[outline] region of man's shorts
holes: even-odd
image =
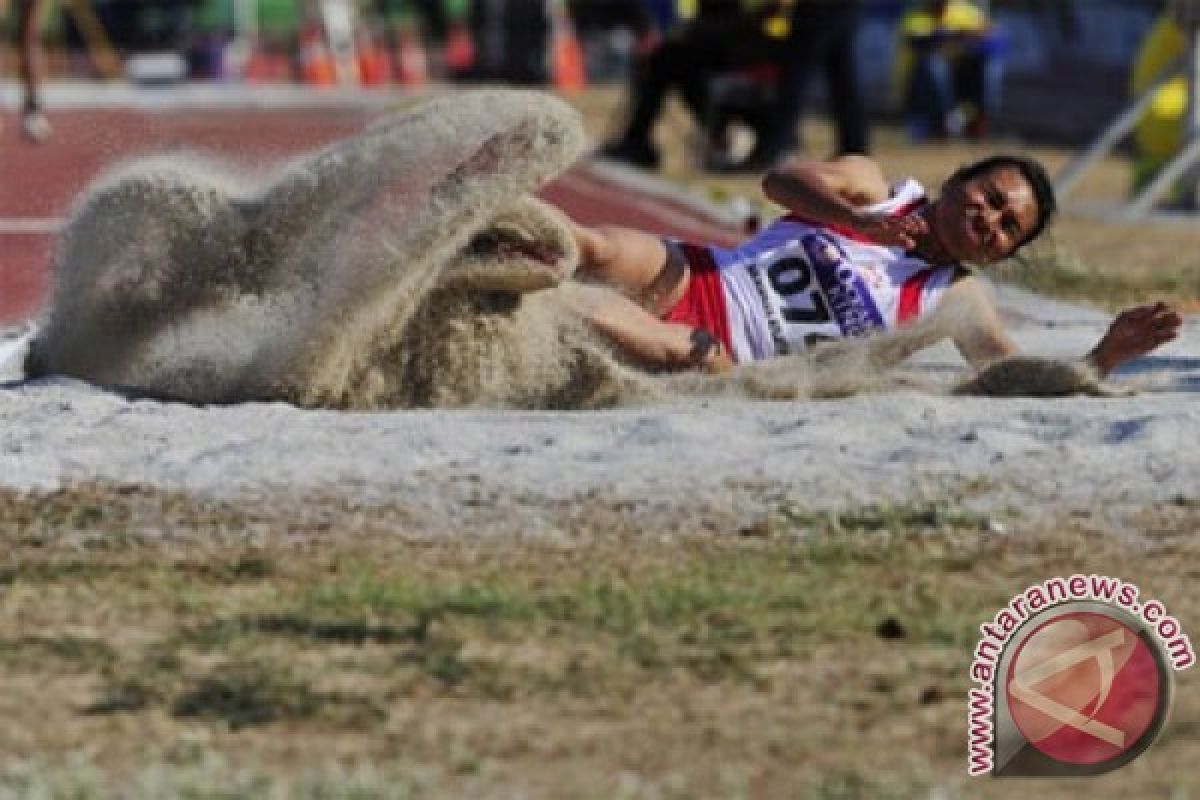
[[[689,279],[687,288],[681,299],[662,317],[665,321],[677,323],[705,330],[717,338],[731,356],[733,352],[731,340],[725,293],[719,271],[710,251],[705,247],[668,240],[666,244],[670,258],[683,258],[689,269]]]

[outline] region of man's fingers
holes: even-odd
[[[901,220],[890,218],[878,219],[877,223],[863,232],[871,239],[880,244],[897,246],[907,249],[915,248],[915,240],[905,229]]]
[[[1180,326],[1171,324],[1159,324],[1154,327],[1154,332],[1161,334],[1169,334],[1173,337],[1177,336],[1180,330]]]
[[[1119,313],[1116,322],[1125,325],[1141,326],[1146,325],[1159,326],[1163,325],[1177,327],[1183,324],[1182,316],[1167,304],[1162,302],[1131,308]]]
[[[1164,305],[1160,310],[1159,308],[1149,321],[1150,326],[1157,332],[1162,332],[1169,333],[1172,339],[1176,337],[1183,323],[1182,316],[1172,309]]]
[[[1147,352],[1171,341],[1177,338],[1178,334],[1177,331],[1165,331],[1156,334],[1151,341],[1152,343],[1147,348]]]
[[[1150,317],[1165,314],[1179,315],[1167,303],[1160,301],[1155,303],[1142,306],[1131,310],[1136,312],[1139,317]]]
[[[1158,302],[1131,307],[1123,311],[1120,316],[1127,316],[1131,318],[1139,318],[1153,315],[1170,309],[1166,303],[1160,301]]]
[[[1183,323],[1183,316],[1173,309],[1169,309],[1164,311],[1160,318],[1176,326],[1181,326]]]
[[[1124,321],[1132,323],[1142,321],[1151,317],[1155,312],[1154,306],[1140,306],[1127,309],[1121,312],[1118,316],[1118,320]]]

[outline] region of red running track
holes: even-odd
[[[65,216],[73,197],[103,169],[126,158],[184,148],[244,163],[257,171],[360,130],[375,114],[341,109],[334,111],[268,110],[157,112],[125,111],[65,111],[54,114],[55,136],[45,145],[26,144],[11,123],[0,129],[0,229],[0,324],[16,321],[36,313],[47,288],[52,236],[42,232],[12,232],[13,227]],[[542,194],[581,222],[623,224],[693,241],[731,244],[738,238],[731,229],[678,202],[617,185],[581,165],[545,189]]]

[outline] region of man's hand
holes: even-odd
[[[1094,365],[1102,377],[1126,362],[1144,355],[1161,345],[1176,338],[1182,323],[1181,315],[1166,303],[1158,303],[1126,309],[1118,315],[1100,341],[1086,359]]]
[[[856,218],[853,227],[860,234],[881,245],[901,247],[908,251],[917,245],[917,237],[927,234],[929,230],[928,224],[924,218],[916,214],[912,214],[902,217],[878,213],[860,213]]]

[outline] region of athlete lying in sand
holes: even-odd
[[[1055,212],[1054,190],[1039,163],[1023,157],[995,156],[962,168],[947,180],[939,198],[930,200],[922,186],[911,178],[889,186],[877,162],[856,155],[829,162],[794,162],[768,172],[763,182],[765,194],[790,212],[735,249],[727,250],[673,242],[626,227],[573,225],[581,260],[578,275],[619,287],[624,295],[598,287],[574,295],[574,306],[601,331],[652,366],[666,368],[702,367],[710,371],[807,349],[819,341],[892,329],[931,314],[937,306],[953,309],[960,323],[951,334],[966,361],[978,368],[1019,351],[1004,329],[983,282],[961,264],[988,265],[1006,258],[1040,235]],[[1178,313],[1163,302],[1124,310],[1086,358],[1101,376],[1175,338],[1182,321]]]
[[[769,176],[767,191],[803,215],[850,226],[894,246],[868,246],[825,227],[782,221],[734,253],[708,252],[727,266],[720,272],[684,268],[655,237],[619,229],[576,229],[531,194],[567,169],[587,146],[578,114],[550,95],[486,90],[441,96],[408,108],[260,182],[245,182],[214,164],[173,155],[133,161],[96,180],[81,194],[55,246],[54,283],[48,306],[19,354],[24,377],[67,376],[132,394],[202,404],[281,400],[305,407],[355,409],[459,407],[584,409],[712,393],[767,399],[836,397],[912,384],[891,369],[913,352],[950,336],[979,363],[1012,351],[975,283],[950,265],[960,258],[996,259],[1035,234],[1051,209],[1017,167],[994,168],[951,181],[941,199],[908,216],[880,213],[919,197],[916,188],[903,186],[890,206],[870,206],[888,193],[870,161],[803,166]],[[963,383],[927,387],[932,391],[1019,395],[1110,394],[1089,367],[1041,359],[1009,357]],[[1173,311],[1154,307],[1121,316],[1091,357],[1102,371],[1173,336],[1180,322]],[[884,328],[921,316],[955,296],[965,313],[936,314],[890,333],[804,350],[809,341]],[[729,366],[731,354],[747,362],[731,375],[657,374],[629,367],[630,353],[655,366]],[[614,289],[574,281],[579,240],[592,278],[603,276],[669,319],[665,321]],[[625,346],[611,346],[588,319]],[[761,288],[770,304],[753,315]],[[797,355],[753,362],[790,349]],[[956,317],[970,317],[966,335]]]

